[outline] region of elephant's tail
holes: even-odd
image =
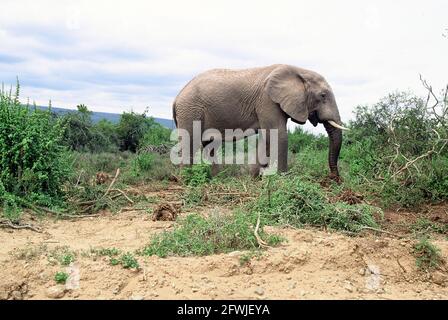
[[[176,129],[178,125],[177,121],[176,112],[176,102],[174,102],[173,105],[173,119],[176,127]]]

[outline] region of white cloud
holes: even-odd
[[[351,110],[358,104],[372,103],[393,90],[410,90],[424,94],[417,75],[422,74],[436,87],[442,87],[446,83],[448,40],[441,35],[448,26],[446,22],[447,1],[378,1],[366,3],[352,0],[348,1],[162,1],[37,1],[3,0],[0,16],[0,81],[13,82],[16,75],[21,79],[23,96],[45,105],[50,98],[55,106],[72,107],[79,103],[84,103],[99,111],[118,112],[132,108],[141,112],[149,105],[154,116],[171,117],[171,103],[182,86],[198,72],[215,67],[241,68],[279,63],[287,63],[315,70],[325,76],[334,89],[344,122],[351,118]]]

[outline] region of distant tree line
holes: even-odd
[[[93,123],[92,118],[92,112],[88,110],[87,106],[82,104],[77,106],[77,112],[71,112],[62,116],[62,121],[63,125],[66,129],[63,138],[64,144],[74,151],[95,153],[104,152],[126,151],[135,152],[141,147],[148,145],[158,145],[168,143],[170,138],[171,130],[158,123],[151,117],[147,116],[146,112],[141,114],[133,112],[125,112],[121,115],[120,120],[116,125],[107,119],[103,119],[97,123]]]

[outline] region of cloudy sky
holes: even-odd
[[[1,0],[0,23],[0,81],[10,85],[19,76],[24,101],[29,97],[31,101],[44,105],[51,99],[54,106],[72,108],[81,103],[87,104],[92,110],[119,113],[125,110],[143,111],[148,107],[151,115],[171,119],[171,104],[179,90],[197,73],[212,68],[243,68],[281,63],[290,64],[314,70],[325,76],[335,92],[343,121],[349,120],[354,107],[359,104],[372,103],[393,90],[411,90],[419,94],[425,94],[418,77],[420,73],[438,89],[448,83],[448,38],[442,35],[448,33],[447,10],[447,0],[410,1],[243,1],[239,0],[213,1],[147,1],[125,0],[47,1]]]

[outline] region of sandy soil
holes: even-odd
[[[143,248],[148,242],[151,235],[173,227],[174,222],[152,221],[149,215],[141,211],[130,211],[119,214],[105,213],[101,216],[75,220],[45,220],[35,223],[43,227],[44,233],[22,230],[0,229],[0,289],[0,299],[47,299],[51,298],[72,299],[448,299],[448,274],[446,270],[427,273],[416,270],[415,258],[411,255],[413,240],[369,234],[353,238],[339,233],[329,233],[314,229],[271,229],[266,230],[282,234],[287,240],[282,246],[267,249],[261,256],[252,258],[248,263],[241,263],[242,251],[204,257],[175,257],[165,258],[136,256],[141,267],[140,271],[110,265],[108,258],[92,256],[91,249],[116,247],[123,251],[132,251]],[[66,268],[52,262],[49,257],[56,247],[66,246],[76,252],[76,261]],[[55,284],[54,273],[65,270],[70,276],[66,286]],[[441,249],[444,259],[448,259],[448,241],[443,236],[433,242]],[[390,219],[397,219],[397,215],[390,215]]]

